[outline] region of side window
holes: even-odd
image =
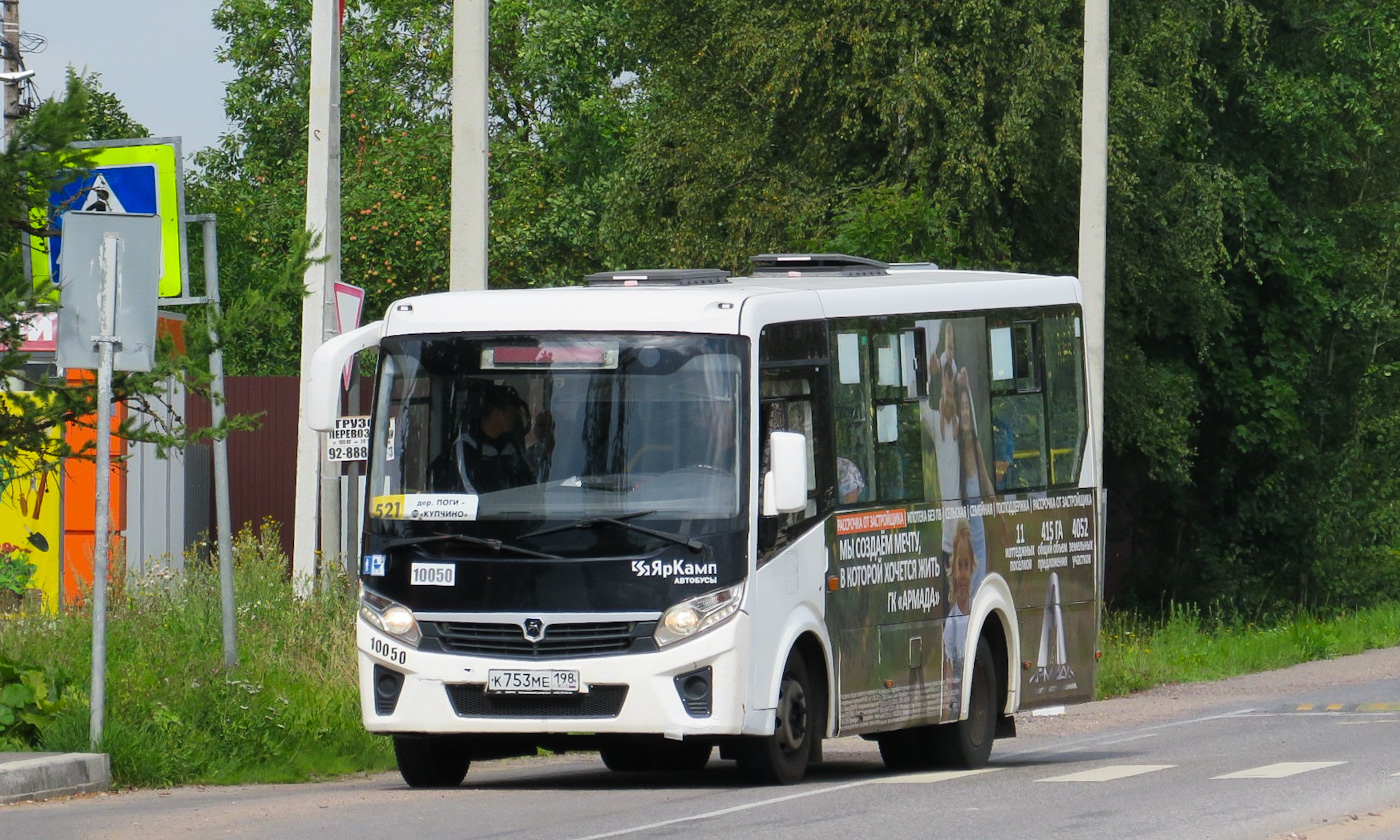
[[[1045,377],[1046,401],[1048,414],[1049,482],[1052,487],[1078,484],[1087,430],[1081,321],[1077,313],[1067,313],[1046,317],[1044,321]]]
[[[875,471],[873,486],[867,487],[863,500],[888,501],[904,501],[923,498],[923,468],[919,399],[927,393],[927,376],[924,370],[926,356],[924,330],[875,320],[870,327],[870,343],[872,348],[872,402]],[[840,461],[838,451],[838,468],[845,468]]]
[[[831,457],[826,381],[828,365],[825,325],[818,321],[766,326],[760,338],[760,478],[766,474],[769,461],[768,438],[773,431],[789,431],[803,434],[807,442],[808,484],[808,504],[803,511],[760,518],[760,566],[779,549],[816,524],[831,510],[834,494],[830,474],[824,467]]]
[[[834,351],[832,385],[834,459],[826,463],[842,476],[841,503],[855,503],[867,501],[875,497],[877,473],[875,465],[876,435],[872,387],[870,342],[863,321],[847,321],[832,325],[831,346]]]
[[[1048,468],[1045,403],[1041,359],[1040,323],[1034,320],[997,320],[988,321],[988,339],[991,364],[993,455],[993,479],[999,491],[1046,488]]]
[[[921,319],[915,324],[925,335],[925,395],[918,402],[922,448],[923,498],[933,500],[977,499],[994,494],[996,487],[991,475],[994,422],[989,410],[989,382],[996,353],[989,351],[987,318],[975,316]]]

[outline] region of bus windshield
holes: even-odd
[[[368,477],[369,531],[388,537],[431,532],[473,533],[490,521],[496,534],[507,520],[519,523],[503,533],[524,533],[552,520],[647,517],[675,520],[733,520],[741,511],[743,432],[738,407],[744,393],[746,338],[693,335],[551,334],[527,336],[389,336],[382,345]]]

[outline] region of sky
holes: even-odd
[[[33,80],[42,98],[63,93],[67,66],[100,74],[101,88],[117,96],[130,116],[157,137],[179,137],[187,165],[191,154],[216,142],[229,128],[223,112],[224,88],[234,75],[230,67],[219,63],[215,56],[224,36],[212,27],[211,16],[219,0],[20,0],[20,32],[47,40],[41,51],[24,53],[25,67],[37,71]]]

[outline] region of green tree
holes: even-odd
[[[94,73],[80,79],[87,91],[87,101],[82,118],[86,126],[85,139],[95,141],[144,138],[151,137],[150,130],[133,119],[115,94],[105,90],[100,83],[100,74]]]
[[[1105,454],[1114,572],[1125,600],[1154,606],[1163,598],[1224,601],[1244,610],[1359,602],[1400,585],[1400,456],[1395,261],[1400,169],[1400,8],[1377,0],[1317,4],[1291,0],[1165,0],[1113,6]],[[862,0],[501,0],[491,7],[491,285],[569,282],[593,268],[716,265],[742,271],[751,253],[835,249],[888,260],[931,259],[945,265],[1068,272],[1077,264],[1082,5],[1067,0],[914,2]],[[368,288],[372,312],[400,294],[445,288],[448,222],[450,3],[351,0],[344,32],[344,276]],[[242,296],[293,272],[303,209],[308,0],[225,0],[216,16],[239,76],[228,98],[236,129],[207,159],[200,199],[220,215],[223,245]],[[234,369],[290,372],[298,341],[294,317],[236,347]]]
[[[91,96],[96,84],[70,72],[64,97],[43,102],[33,114],[15,124],[14,136],[0,158],[0,223],[10,244],[0,248],[0,382],[6,386],[0,397],[0,486],[10,482],[20,470],[36,468],[65,456],[91,456],[89,451],[73,452],[56,432],[72,424],[90,423],[96,407],[96,387],[56,381],[21,350],[24,326],[31,314],[54,307],[51,291],[34,288],[25,273],[23,250],[31,236],[44,237],[54,234],[52,220],[32,216],[30,208],[48,207],[50,192],[83,176],[91,153],[73,148],[73,141],[94,137],[116,125],[121,132],[140,127],[123,118],[125,113],[116,97],[104,96],[95,104]],[[158,351],[156,369],[147,373],[115,372],[112,395],[131,409],[119,432],[124,438],[175,447],[194,439],[220,434],[224,431],[190,429],[179,420],[163,420],[168,414],[158,403],[171,377],[194,391],[204,392],[205,373],[187,357],[176,356],[167,342]],[[224,427],[247,424],[241,418]]]
[[[620,57],[603,35],[617,25],[612,4],[561,0],[513,0],[492,6],[491,109],[491,286],[514,286],[574,281],[600,265],[595,238],[602,191],[624,136],[622,109],[628,91],[612,84],[622,69]],[[451,3],[408,0],[348,2],[342,35],[342,277],[367,289],[367,318],[406,294],[445,290],[448,285],[451,139]],[[271,323],[227,334],[229,371],[236,373],[294,373],[300,349],[299,294],[284,281],[298,261],[292,244],[304,224],[310,3],[305,0],[223,0],[213,20],[226,35],[225,59],[239,70],[225,100],[234,131],[199,158],[203,173],[190,190],[191,207],[218,214],[224,300],[259,299],[281,314]]]

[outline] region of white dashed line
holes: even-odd
[[[1038,779],[1037,782],[1105,782],[1173,768],[1178,765],[1111,765],[1103,767],[1071,774]]]
[[[1277,779],[1312,771],[1341,765],[1347,763],[1340,761],[1329,761],[1325,762],[1287,762],[1272,764],[1213,777],[1213,779]]]

